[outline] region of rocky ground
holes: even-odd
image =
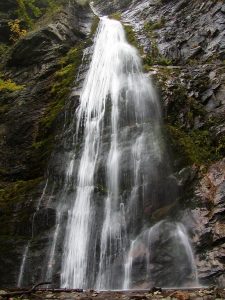
[[[204,300],[214,300],[225,299],[225,290],[212,288],[212,289],[181,290],[163,290],[157,289],[149,291],[112,291],[98,292],[93,290],[89,291],[65,291],[61,290],[53,291],[43,291],[39,290],[26,295],[17,296],[13,296],[13,291],[11,295],[5,291],[0,291],[0,299],[51,299],[68,299],[87,300],[112,300],[116,299],[121,300],[158,300],[156,299],[165,300]]]

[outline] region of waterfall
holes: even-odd
[[[29,252],[29,251],[34,234],[35,224],[35,218],[40,208],[42,202],[46,194],[47,186],[48,188],[48,179],[47,179],[44,187],[40,199],[39,197],[38,202],[34,213],[32,217],[31,239],[28,242],[24,250],[21,263],[20,268],[19,274],[17,282],[17,287],[22,287],[25,270],[27,259]]]
[[[161,113],[159,101],[150,80],[143,74],[140,56],[135,48],[128,44],[122,23],[102,16],[95,38],[92,60],[82,88],[77,109],[72,124],[74,128],[72,136],[73,146],[66,164],[64,185],[58,196],[57,221],[50,250],[47,277],[48,281],[54,272],[53,263],[56,259],[55,251],[58,238],[62,235],[61,282],[61,288],[72,288],[123,289],[138,287],[165,286],[184,285],[194,271],[194,256],[184,227],[175,222],[163,220],[152,226],[152,215],[175,200],[175,192],[169,176],[170,172],[161,131]],[[190,263],[182,280],[173,275],[171,281],[166,280],[168,263],[173,266],[175,257],[185,259]],[[175,254],[164,263],[165,256],[159,256],[162,263],[161,269],[156,271],[156,253],[161,252],[161,246],[164,251],[173,249]],[[170,238],[167,245],[168,238],[163,234],[164,230]],[[62,225],[66,221],[64,235]],[[138,269],[144,271],[139,274]]]
[[[29,244],[31,243],[28,243],[25,248],[24,251],[21,264],[20,268],[19,275],[17,283],[17,287],[19,287],[19,289],[22,285],[23,276],[24,276],[25,265],[27,258],[29,248]]]

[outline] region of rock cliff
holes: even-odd
[[[2,286],[13,286],[17,284],[20,265],[25,245],[32,235],[43,234],[54,225],[55,219],[54,211],[45,209],[37,215],[37,224],[33,233],[32,224],[32,217],[45,184],[45,176],[48,162],[64,122],[64,105],[68,96],[82,58],[83,43],[87,42],[92,22],[93,14],[88,6],[82,6],[73,1],[61,5],[59,0],[58,6],[36,21],[34,28],[30,29],[25,37],[18,40],[15,44],[11,44],[8,21],[16,16],[18,8],[17,1],[0,1],[0,12],[5,15],[6,22],[0,27],[5,33],[1,37],[1,48],[5,48],[2,54],[3,61],[1,65],[0,94],[1,99],[0,106],[0,135],[1,139],[0,186],[0,224],[0,269]],[[2,27],[6,26],[8,31]]]
[[[203,2],[199,0],[166,0],[102,1],[96,0],[94,5],[99,14],[110,14],[124,23],[128,38],[140,51],[147,75],[153,78],[161,97],[165,123],[164,136],[170,148],[173,171],[173,178],[179,190],[178,200],[171,198],[171,206],[162,208],[154,213],[155,221],[165,217],[168,211],[175,210],[176,205],[180,205],[182,209],[177,218],[187,225],[196,254],[199,276],[201,284],[214,284],[225,285],[225,227],[224,223],[225,211],[225,117],[225,5],[223,1],[215,0],[207,0]],[[91,29],[95,30],[94,16],[89,7],[77,5],[75,1],[65,4],[49,19],[36,19],[37,27],[11,46],[8,21],[16,18],[17,1],[0,1],[0,13],[2,17],[0,23],[0,57],[2,58],[0,84],[0,151],[1,155],[0,168],[0,286],[16,286],[22,257],[27,242],[33,235],[33,260],[38,271],[32,278],[34,282],[42,277],[42,257],[48,243],[48,232],[55,224],[55,210],[43,207],[35,217],[35,228],[32,227],[35,208],[44,188],[46,172],[51,173],[60,180],[60,155],[62,149],[70,146],[61,144],[62,127],[65,121],[65,103],[70,106],[72,102],[67,102],[75,76],[82,59],[82,51],[90,42]],[[77,99],[74,95],[74,106]]]

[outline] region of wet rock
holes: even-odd
[[[221,8],[221,10],[224,14],[225,12],[225,6],[224,4]]]
[[[168,287],[172,287],[176,284],[178,286],[182,286],[190,284],[195,279],[191,276],[194,276],[192,267],[192,263],[186,251],[187,250],[184,245],[184,242],[179,235],[182,231],[178,224],[164,221],[165,222],[157,222],[151,229],[143,231],[134,242],[130,254],[132,257],[132,273],[131,271],[132,286],[137,289],[155,287],[153,286]],[[160,293],[160,291],[156,291],[155,293]]]
[[[209,89],[210,90],[207,90],[203,93],[201,98],[203,103],[205,103],[206,100],[210,98],[213,94],[213,90]]]
[[[33,234],[33,236],[40,234],[43,231],[50,229],[55,225],[56,217],[56,213],[55,209],[49,208],[43,208],[45,209],[40,209],[36,212],[32,218]]]
[[[59,61],[70,48],[80,45],[89,33],[93,16],[89,7],[78,6],[74,1],[70,1],[70,7],[66,5],[50,24],[31,33],[16,43],[12,50],[5,71],[6,76],[18,84],[25,85],[20,91],[10,92],[1,92],[0,131],[1,138],[0,149],[1,154],[0,171],[1,200],[0,227],[0,286],[16,286],[25,247],[33,234],[34,240],[28,252],[29,260],[27,266],[30,270],[37,268],[37,278],[30,272],[25,277],[25,285],[32,285],[32,282],[39,282],[43,272],[43,263],[49,244],[49,238],[45,236],[46,231],[51,237],[51,231],[55,226],[56,213],[54,209],[44,207],[49,200],[54,201],[50,194],[43,198],[43,206],[34,216],[36,204],[42,192],[43,186],[39,186],[42,180],[55,139],[64,121],[59,112],[57,120],[47,129],[43,129],[41,121],[53,104],[55,99],[51,92],[55,77],[55,72],[61,68]],[[10,10],[10,3],[17,5],[17,1],[0,1],[0,9]],[[39,152],[39,140],[44,141],[44,152]],[[29,185],[32,180],[36,181],[33,185]],[[3,103],[6,108],[2,114]],[[48,264],[44,261],[44,267]]]
[[[179,185],[184,185],[189,183],[192,182],[195,177],[197,173],[197,170],[191,167],[188,167],[181,169],[177,175],[179,181]]]
[[[84,32],[81,28],[80,32],[78,29],[72,27],[74,21],[71,20],[71,11],[64,11],[59,15],[56,23],[49,24],[48,26],[34,33],[27,36],[19,41],[14,48],[8,63],[9,66],[13,66],[18,65],[23,66],[27,66],[39,63],[41,58],[48,62],[54,59],[54,58],[63,54],[75,43],[85,37],[86,32]]]

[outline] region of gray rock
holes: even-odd
[[[224,14],[225,12],[225,4],[221,7],[221,10]]]

